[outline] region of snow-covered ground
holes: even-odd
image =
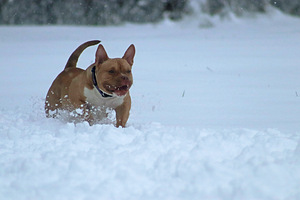
[[[277,14],[253,19],[234,19],[229,22],[222,22],[211,28],[201,28],[198,21],[176,23],[166,22],[154,25],[128,25],[117,27],[70,27],[66,26],[16,27],[4,26],[0,28],[0,199],[10,200],[37,199],[91,200],[106,199],[229,199],[300,199],[300,20]],[[100,39],[111,57],[120,57],[132,42],[136,45],[137,52],[133,69],[134,84],[131,90],[133,104],[127,128],[116,128],[111,124],[90,126],[86,123],[75,124],[67,124],[58,120],[45,118],[43,107],[45,95],[53,80],[63,68],[71,52],[80,44],[90,39]],[[93,62],[96,47],[90,47],[80,56],[79,67],[84,68]]]

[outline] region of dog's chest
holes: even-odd
[[[102,95],[98,92],[96,88],[91,89],[85,88],[84,89],[84,96],[86,97],[86,101],[90,104],[94,106],[107,107],[112,108],[114,109],[123,104],[125,96],[120,96],[106,97],[102,97]]]

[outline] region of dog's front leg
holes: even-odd
[[[116,113],[116,127],[122,126],[124,128],[126,124],[129,117],[129,113],[131,106],[131,99],[129,95],[127,95],[124,99],[124,100],[123,104],[118,107],[115,109]]]

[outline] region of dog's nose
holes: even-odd
[[[124,80],[129,80],[127,76],[122,76],[121,79]]]

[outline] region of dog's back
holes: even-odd
[[[57,77],[53,82],[47,93],[45,104],[45,108],[46,116],[49,117],[55,117],[56,112],[58,108],[62,108],[63,107],[61,106],[66,104],[63,102],[68,100],[68,94],[67,92],[73,78],[75,77],[83,71],[85,71],[81,69],[76,67],[78,59],[81,54],[87,47],[95,45],[100,43],[100,41],[98,40],[92,40],[94,41],[89,41],[84,43],[81,45],[72,53],[67,62],[64,69]],[[55,113],[51,113],[51,111],[53,112]]]

